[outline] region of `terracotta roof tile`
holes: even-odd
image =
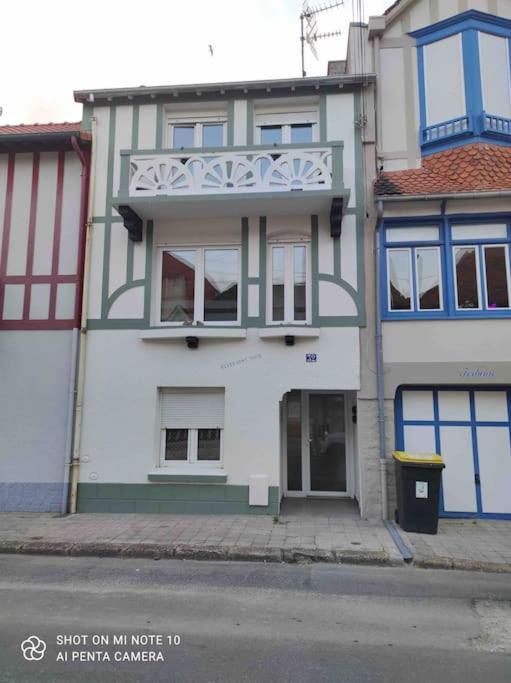
[[[11,135],[46,134],[72,132],[80,132],[80,123],[62,122],[64,123],[28,124],[10,125],[0,126],[0,135]]]
[[[511,190],[511,147],[479,143],[474,143],[422,158],[422,168],[399,171],[381,172],[375,183],[375,195],[415,195],[444,194],[464,192],[487,192],[505,190]]]

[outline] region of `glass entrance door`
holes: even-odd
[[[308,411],[310,489],[310,493],[347,493],[346,440],[345,399],[344,394],[328,394],[310,393]]]

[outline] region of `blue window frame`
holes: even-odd
[[[505,39],[504,67],[497,70],[507,84],[501,89],[510,91],[510,96],[506,99],[511,102],[511,20],[506,19],[474,10],[471,10],[411,33],[412,37],[416,39],[418,68],[420,123],[420,144],[424,155],[440,150],[490,138],[499,140],[504,146],[511,146],[511,114],[508,105],[503,108],[507,111],[490,111],[494,106],[487,95],[489,86],[485,77],[484,52],[481,51],[481,43],[486,35]],[[465,102],[459,104],[461,111],[455,105],[440,108],[452,114],[443,120],[439,113],[431,114],[427,98],[428,82],[426,59],[426,51],[434,44],[456,36],[460,36],[461,50],[460,61],[462,71],[459,84],[445,83],[445,87],[440,87],[438,96],[445,103],[453,103],[451,87],[460,88],[456,95]],[[433,87],[437,87],[433,78]]]
[[[386,219],[381,230],[381,282],[382,320],[464,318],[488,318],[511,317],[511,216],[507,214],[486,214],[482,215],[458,215],[420,218]]]

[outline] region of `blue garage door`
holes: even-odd
[[[423,453],[441,453],[446,465],[442,479],[441,515],[457,517],[511,518],[511,390],[502,388],[429,387],[399,389],[396,398],[397,449]]]

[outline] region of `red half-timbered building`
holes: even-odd
[[[36,510],[59,511],[66,508],[68,466],[71,445],[74,389],[82,290],[85,231],[89,174],[89,141],[77,123],[0,126],[0,404],[0,510]]]

